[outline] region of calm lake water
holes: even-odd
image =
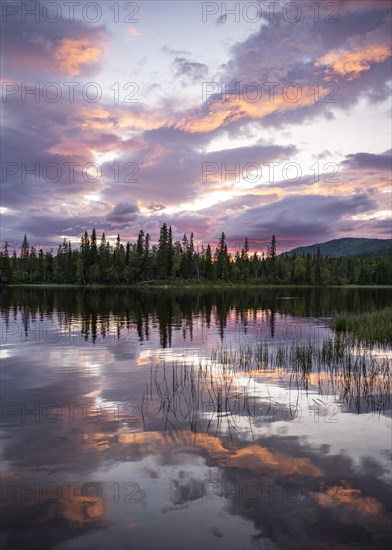
[[[358,313],[392,304],[392,289],[270,289],[239,291],[153,291],[16,288],[1,290],[2,363],[1,367],[2,429],[2,524],[1,547],[8,550],[91,550],[112,549],[162,550],[355,549],[389,548],[391,543],[391,408],[389,371],[392,348],[354,351],[344,374],[319,362],[300,370],[289,363],[303,343],[311,342],[315,351],[332,336],[328,321],[338,313]],[[354,362],[359,353],[365,353],[367,364]]]

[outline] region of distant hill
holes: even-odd
[[[293,249],[287,253],[290,256],[295,254],[300,255],[309,253],[315,255],[319,246],[321,254],[325,256],[335,257],[361,255],[378,256],[392,256],[392,239],[379,239],[375,238],[371,239],[363,238],[342,238],[340,239],[336,239],[322,243],[299,247]]]

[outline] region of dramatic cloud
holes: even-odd
[[[351,196],[333,197],[313,195],[294,195],[272,203],[247,209],[238,215],[233,215],[229,217],[224,216],[220,219],[222,227],[226,225],[231,229],[227,231],[229,240],[241,240],[245,234],[254,240],[268,240],[269,236],[274,233],[283,238],[293,238],[304,241],[308,241],[312,238],[320,241],[330,239],[343,222],[347,225],[348,219],[351,215],[365,212],[373,208],[376,203],[363,194]],[[355,222],[351,221],[350,226],[355,228]],[[306,216],[298,215],[306,211]]]
[[[10,13],[2,26],[3,74],[2,210],[6,225],[3,238],[13,242],[26,232],[34,239],[56,240],[66,236],[78,242],[81,232],[94,226],[134,239],[141,227],[148,227],[155,237],[163,220],[172,224],[175,232],[194,231],[196,240],[213,239],[222,229],[239,239],[274,233],[310,241],[339,236],[389,236],[385,211],[389,198],[390,153],[382,153],[391,145],[387,115],[390,92],[390,34],[391,18],[388,2],[347,0],[336,3],[336,20],[325,22],[329,12],[320,6],[318,21],[312,0],[301,2],[301,17],[293,23],[279,4],[273,22],[265,11],[257,24],[221,12],[204,23],[196,5],[167,4],[169,20],[180,17],[182,30],[171,31],[150,2],[138,23],[114,24],[112,10],[104,10],[95,24],[87,20],[80,9],[72,22],[63,17],[53,23],[44,19],[42,3],[36,3],[41,18]],[[286,177],[284,165],[291,162],[298,165],[301,178]],[[278,165],[276,178],[266,178],[271,162]]]
[[[66,17],[54,22],[45,21],[44,16],[38,15],[38,24],[33,16],[22,16],[23,12],[19,9],[15,14],[6,16],[6,22],[2,26],[3,41],[4,49],[2,59],[2,71],[6,78],[35,83],[44,77],[46,82],[49,76],[56,77],[61,75],[73,77],[91,75],[100,68],[99,64],[108,40],[108,34],[106,28],[101,25],[93,25],[85,21],[75,19],[72,23]],[[33,5],[38,14],[43,11],[43,4],[37,1]]]
[[[83,66],[91,64],[96,64],[99,60],[102,54],[101,49],[88,40],[84,39],[63,39],[55,50],[54,55],[55,58],[58,62],[60,71],[69,76],[78,76],[82,71]]]

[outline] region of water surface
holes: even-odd
[[[308,342],[319,344],[332,336],[327,323],[337,313],[358,313],[392,304],[391,289],[275,289],[223,291],[154,291],[17,288],[1,291],[2,362],[1,379],[2,415],[2,547],[9,549],[94,549],[202,550],[345,548],[368,549],[389,547],[391,520],[390,488],[391,482],[391,411],[389,377],[384,364],[391,359],[391,348],[367,350],[374,376],[354,370],[349,376],[314,367],[304,376],[276,360],[278,351]],[[263,343],[270,357],[261,369],[243,359]],[[383,376],[377,369],[383,360]]]

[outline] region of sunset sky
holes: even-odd
[[[275,233],[282,249],[342,237],[391,237],[391,3],[387,0],[361,0],[281,2],[225,2],[219,2],[142,0],[138,2],[14,2],[2,2],[2,231],[1,240],[18,245],[26,232],[31,244],[46,246],[60,242],[64,237],[76,243],[84,231],[94,227],[112,240],[119,232],[124,240],[134,240],[141,228],[156,240],[163,221],[172,225],[175,241],[193,230],[196,242],[215,243],[224,230],[229,243],[243,242],[245,235],[256,247]]]

